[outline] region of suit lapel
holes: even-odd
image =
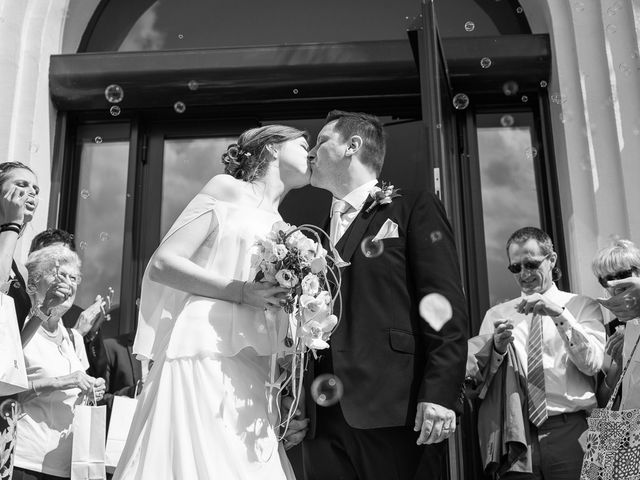
[[[336,248],[340,254],[341,258],[346,262],[350,262],[353,255],[375,214],[375,209],[367,214],[366,210],[373,200],[369,197],[356,217],[347,230],[338,242]]]

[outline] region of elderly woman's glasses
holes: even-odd
[[[597,277],[599,282],[604,288],[609,288],[608,281],[619,280],[629,278],[633,275],[636,270],[635,268],[630,268],[632,269],[624,270],[612,274],[601,277]]]
[[[519,263],[513,263],[508,265],[507,267],[510,272],[514,274],[519,274],[522,270],[522,268],[526,269],[531,271],[539,269],[544,260],[549,257],[550,254],[546,254],[543,258],[539,260],[535,260],[531,259],[525,260]]]

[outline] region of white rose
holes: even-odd
[[[320,284],[319,279],[316,274],[311,273],[302,278],[301,285],[303,293],[307,295],[313,296],[317,295],[320,289]]]

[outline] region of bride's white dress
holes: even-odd
[[[141,395],[126,444],[113,479],[185,480],[240,479],[260,480],[295,479],[294,474],[281,444],[277,440],[274,427],[279,422],[274,400],[265,384],[270,378],[272,355],[284,351],[285,318],[266,318],[264,311],[243,305],[189,294],[153,282],[144,274],[139,321],[134,352],[154,361]],[[205,215],[217,226],[194,255],[193,261],[218,274],[241,280],[251,280],[256,273],[251,267],[251,256],[257,238],[268,233],[281,216],[269,212],[225,202],[200,193],[192,201],[178,219],[165,239],[195,219]]]

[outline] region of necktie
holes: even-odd
[[[539,315],[533,315],[527,346],[528,362],[527,389],[528,387],[528,405],[529,419],[537,428],[544,423],[548,417],[542,358],[542,317]]]
[[[342,236],[344,232],[343,222],[342,219],[342,215],[351,209],[350,204],[342,200],[336,200],[332,206],[331,218],[330,227],[330,236],[332,244],[335,246]]]

